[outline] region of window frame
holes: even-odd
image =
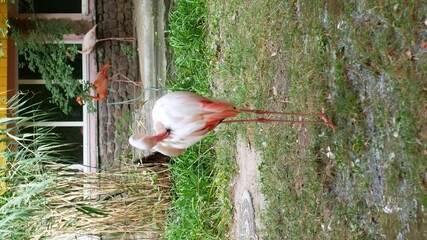
[[[83,121],[85,126],[83,128],[83,140],[85,149],[84,152],[83,170],[86,172],[98,172],[99,156],[99,150],[97,145],[99,141],[98,132],[98,119],[97,114],[89,113],[85,105],[83,111]],[[68,14],[57,13],[51,14],[22,14],[18,13],[18,8],[19,0],[16,0],[15,3],[10,5],[8,14],[10,19],[26,21],[35,17],[38,19],[68,19],[86,22],[89,25],[93,25],[95,18],[95,0],[82,0],[82,14]],[[18,90],[18,52],[13,39],[9,37],[8,42],[7,55],[8,53],[8,64],[7,73],[8,79],[7,83],[10,90],[7,94],[8,98],[11,98]],[[82,61],[82,77],[85,81],[89,81],[97,74],[96,54],[93,52],[83,58]],[[63,40],[65,43],[78,44],[82,44],[83,35],[69,34],[71,35],[64,35]]]
[[[56,18],[69,18],[73,20],[81,20],[92,21],[95,17],[94,13],[95,5],[94,1],[92,0],[81,0],[81,4],[82,12],[80,13],[37,13],[37,18],[55,19]],[[29,19],[34,17],[34,14],[24,13],[19,13],[19,8],[18,10],[19,2],[21,0],[16,0],[16,2],[12,5],[11,6],[9,14],[12,17],[18,19]]]
[[[83,127],[83,165],[74,165],[73,167],[81,170],[85,172],[96,172],[96,167],[95,154],[93,149],[92,149],[95,143],[90,136],[95,136],[94,130],[94,121],[96,121],[92,115],[88,111],[87,105],[83,105],[82,113],[83,117],[83,121],[60,121],[38,122],[30,123],[33,125],[39,126],[54,127]],[[82,75],[83,81],[89,81],[90,72],[90,59],[94,56],[88,55],[82,55]],[[42,79],[20,79],[19,74],[19,69],[16,69],[17,73],[16,75],[17,77],[16,84],[18,90],[20,85],[26,85],[45,84],[46,81]],[[63,42],[66,44],[82,44],[82,41],[77,39],[73,39],[74,36],[68,36],[72,39],[65,38]],[[18,54],[16,51],[16,62],[18,62]]]

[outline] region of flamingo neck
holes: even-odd
[[[170,131],[170,129],[166,129],[165,131],[153,136],[152,135],[152,139],[153,139],[158,142],[160,142],[164,140],[165,139],[170,136],[171,129]]]

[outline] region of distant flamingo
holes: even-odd
[[[161,97],[155,104],[153,108],[152,115],[153,123],[156,135],[148,136],[141,134],[133,134],[129,139],[129,143],[134,147],[147,150],[152,149],[168,156],[177,156],[183,153],[186,149],[200,140],[216,127],[219,123],[244,122],[261,122],[259,123],[271,122],[322,124],[334,128],[333,122],[327,119],[323,111],[317,114],[293,113],[243,109],[238,109],[231,103],[212,100],[190,92],[174,92]],[[281,119],[268,119],[264,118],[240,120],[223,120],[229,117],[233,117],[243,112],[248,112],[258,114],[278,114],[309,117],[312,116],[319,117],[324,121],[283,120]]]
[[[101,39],[97,39],[96,36],[96,30],[97,24],[93,26],[84,36],[82,44],[82,51],[78,51],[78,53],[83,54],[88,54],[92,52],[94,47],[98,42],[110,40],[125,41],[135,41],[135,38],[121,38],[113,37]]]
[[[99,71],[95,77],[94,83],[95,89],[95,94],[100,96],[90,96],[92,99],[97,100],[101,100],[105,99],[107,93],[107,89],[109,81],[106,71],[112,66],[110,63],[106,63],[101,67]],[[76,101],[81,105],[83,105],[83,102],[81,96],[77,96]]]

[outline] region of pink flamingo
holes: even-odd
[[[147,150],[152,149],[168,156],[177,156],[183,153],[186,149],[200,140],[216,127],[219,123],[246,122],[258,122],[262,123],[269,122],[302,123],[327,125],[334,129],[334,123],[327,119],[324,112],[317,114],[293,113],[243,109],[238,109],[231,103],[212,100],[190,92],[175,92],[167,94],[159,99],[154,105],[152,113],[153,123],[156,135],[151,136],[147,136],[143,134],[133,134],[129,139],[129,143],[134,147]],[[223,120],[235,116],[243,112],[248,112],[258,114],[278,114],[309,117],[311,116],[320,117],[323,121],[286,120],[280,119],[268,119],[264,118],[235,120]]]
[[[84,36],[82,44],[82,51],[79,51],[77,52],[83,55],[92,53],[94,47],[98,42],[110,40],[125,41],[135,41],[135,38],[121,38],[113,37],[101,39],[97,39],[96,36],[96,30],[97,24],[93,26]]]
[[[94,81],[95,91],[96,96],[93,96],[89,95],[92,99],[97,100],[104,100],[107,94],[107,90],[109,82],[109,79],[106,72],[112,65],[109,63],[105,63],[100,69],[96,76]],[[77,96],[76,101],[81,105],[83,105],[82,96]]]

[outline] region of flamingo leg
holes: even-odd
[[[325,114],[322,108],[321,113],[314,114],[300,113],[285,112],[271,111],[260,110],[244,109],[239,109],[240,112],[248,112],[258,114],[278,114],[296,116],[310,116],[321,117],[321,118],[325,117]]]
[[[314,114],[308,113],[310,114],[305,113],[301,113],[283,112],[271,111],[259,110],[245,109],[241,109],[238,111],[243,112],[248,112],[258,114],[277,114],[294,116],[311,117],[311,116],[315,117],[319,117],[326,123],[331,122],[333,122],[328,119],[327,119],[323,108],[322,108],[320,113]]]
[[[112,80],[110,81],[118,82],[122,82],[131,83],[135,85],[136,86],[141,86],[141,84],[135,82],[130,79],[123,74],[122,73],[118,73],[114,75],[110,78]],[[119,76],[125,79],[126,80],[118,79],[120,80],[115,80],[112,78]]]
[[[105,99],[106,95],[105,94],[103,95],[99,95],[99,97],[95,96],[91,96],[90,94],[90,97],[94,100],[99,100],[97,101]]]
[[[229,120],[225,120],[220,123],[227,123],[246,122],[255,122],[264,123],[273,122],[290,123],[311,124],[326,125],[330,127],[335,131],[335,127],[332,121],[316,121],[296,120],[291,120],[277,119],[273,119],[260,118],[256,119],[247,119]]]

